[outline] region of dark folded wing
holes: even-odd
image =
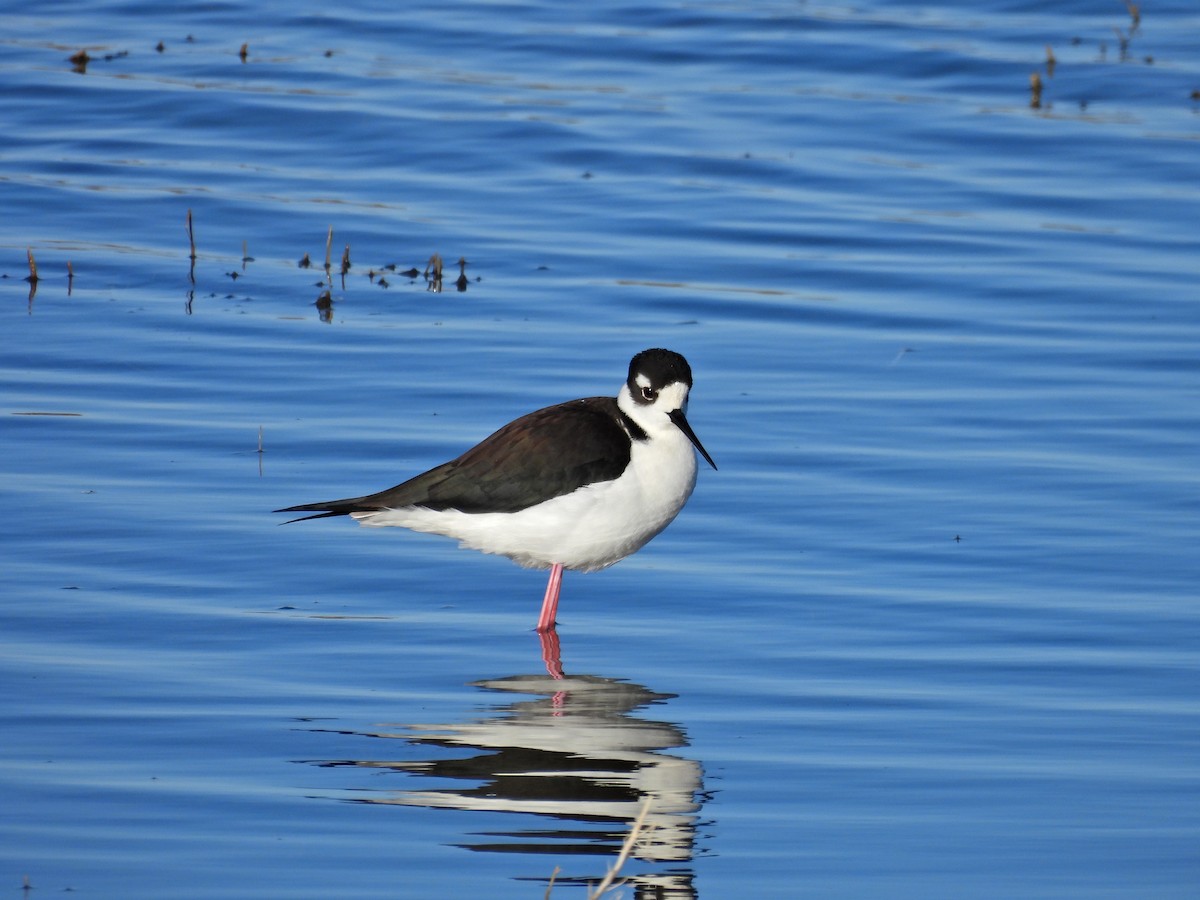
[[[553,406],[528,414],[502,428],[459,457],[392,488],[367,496],[290,507],[276,512],[316,511],[303,519],[342,515],[354,512],[420,506],[437,510],[454,509],[469,513],[490,512],[515,512],[594,482],[613,480],[625,470],[630,458],[630,439],[619,422],[620,412],[613,398],[587,398]]]

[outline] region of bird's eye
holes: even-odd
[[[647,401],[653,401],[657,396],[658,392],[653,388],[649,386],[643,386],[641,389],[642,397]]]

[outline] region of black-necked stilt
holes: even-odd
[[[606,568],[640,549],[675,518],[693,491],[697,469],[693,446],[715,470],[715,464],[690,427],[685,416],[693,376],[682,355],[665,349],[649,349],[635,355],[618,396],[579,399],[538,410],[509,423],[461,456],[394,487],[366,496],[289,507],[275,512],[316,512],[291,522],[347,514],[365,526],[397,526],[456,538],[461,546],[508,557],[523,566],[551,570],[537,629],[540,633],[554,628],[563,568],[589,572]]]

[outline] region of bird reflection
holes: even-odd
[[[353,802],[486,812],[522,813],[539,817],[536,822],[478,834],[458,846],[475,851],[549,855],[563,870],[554,885],[595,884],[604,873],[603,866],[572,874],[559,860],[566,856],[615,857],[645,802],[650,804],[644,827],[621,874],[625,888],[638,898],[696,898],[691,868],[702,786],[702,771],[699,762],[662,751],[686,746],[687,738],[676,724],[633,717],[635,711],[670,700],[674,695],[656,693],[643,686],[601,676],[563,674],[556,635],[551,650],[542,638],[549,674],[517,675],[472,683],[500,699],[480,717],[448,724],[411,723],[382,726],[376,730],[348,732],[363,737],[405,742],[391,754],[383,744],[371,745],[373,759],[310,761],[322,766],[379,769],[435,780],[438,787],[400,788],[353,798]],[[388,759],[414,747],[437,747],[455,754],[421,759]],[[552,862],[532,879],[547,881],[556,864]]]

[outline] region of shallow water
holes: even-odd
[[[1187,897],[1200,877],[1200,682],[1197,255],[1200,19],[1185,3],[1146,7],[1136,28],[1121,4],[925,6],[691,3],[598,10],[538,4],[372,7],[220,4],[192,10],[107,2],[6,12],[0,57],[0,116],[8,125],[0,179],[0,286],[5,598],[0,605],[0,884],[121,897],[540,896],[585,897],[648,799],[651,830],[627,866],[629,896]],[[600,575],[566,575],[559,631],[566,681],[549,680],[533,625],[545,577],[435,538],[324,521],[278,528],[275,507],[380,489],[452,456],[520,413],[571,397],[615,392],[631,354],[651,345],[684,352],[696,373],[689,419],[716,461],[677,522],[639,554]],[[446,260],[441,293],[422,274],[434,252]],[[1042,107],[1030,108],[1032,71],[1043,79]]]

